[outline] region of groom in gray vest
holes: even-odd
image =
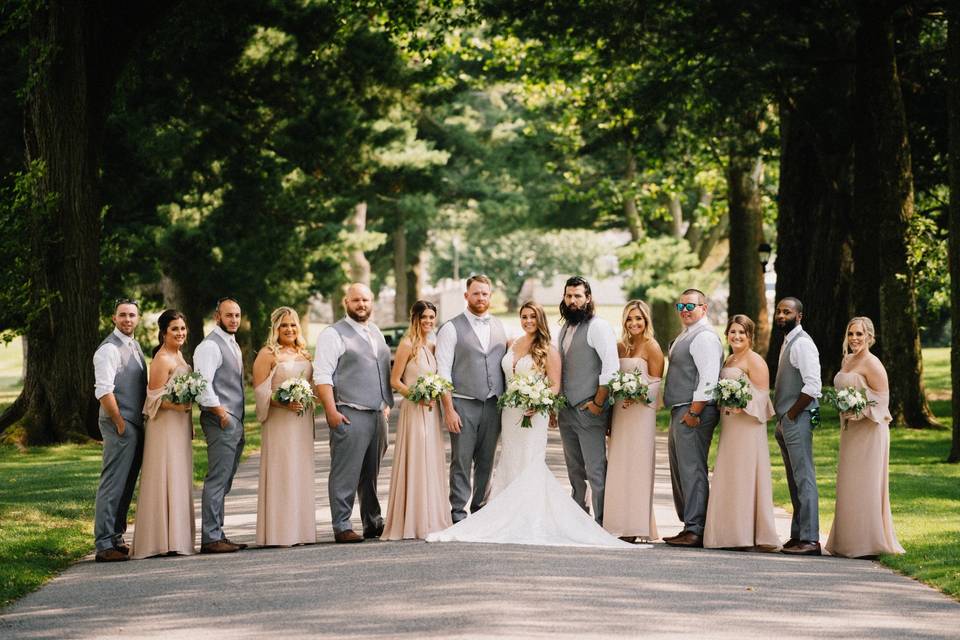
[[[819,405],[817,398],[821,396],[821,369],[818,350],[812,339],[800,325],[803,315],[803,305],[797,298],[787,297],[777,303],[775,318],[776,326],[785,332],[776,375],[774,405],[777,417],[776,437],[783,457],[793,509],[790,540],[782,547],[783,553],[798,555],[820,555],[818,508],[818,496],[812,446],[813,416]]]
[[[377,490],[377,479],[382,458],[387,446],[387,418],[393,403],[393,395],[390,385],[390,351],[381,332],[370,320],[373,308],[373,294],[366,285],[355,283],[348,287],[343,303],[347,316],[323,331],[318,340],[314,365],[314,382],[318,398],[323,405],[328,426],[331,461],[328,490],[335,540],[339,543],[356,543],[381,536],[384,526]],[[355,498],[359,496],[363,533],[362,537],[354,531],[351,519]]]
[[[113,320],[115,328],[103,341],[94,354],[95,395],[100,404],[99,427],[103,442],[103,460],[95,507],[95,541],[97,562],[126,561],[130,550],[122,538],[127,526],[127,515],[143,456],[143,408],[146,396],[147,368],[143,354],[133,334],[140,317],[137,301],[122,299],[116,302]]]
[[[204,480],[201,509],[202,516],[201,553],[230,553],[246,548],[247,544],[231,542],[224,533],[224,501],[232,486],[232,482],[238,467],[245,441],[244,428],[245,403],[242,352],[235,338],[241,322],[241,308],[235,299],[226,296],[218,301],[214,316],[217,325],[196,348],[193,357],[195,370],[207,381],[207,387],[197,400],[201,408],[200,421],[206,440],[208,455],[208,471]]]
[[[664,538],[664,542],[674,546],[701,547],[709,492],[707,460],[714,430],[719,420],[719,413],[711,393],[718,380],[723,357],[723,349],[719,337],[708,321],[705,295],[697,289],[686,289],[676,305],[684,329],[671,344],[669,350],[669,365],[664,386],[664,404],[670,408],[671,416],[668,437],[668,449],[673,495],[677,516],[684,522],[684,528],[678,535]]]
[[[606,437],[609,415],[607,403],[609,381],[619,368],[616,337],[608,322],[596,317],[589,283],[578,275],[567,280],[560,309],[564,323],[559,336],[561,360],[561,391],[568,401],[568,406],[559,411],[558,422],[569,480],[572,486],[572,497],[587,513],[586,490],[588,482],[591,490],[593,512],[596,522],[602,525],[606,468]]]
[[[497,400],[504,390],[504,380],[501,362],[506,352],[506,334],[502,323],[488,313],[492,284],[487,276],[479,274],[467,279],[465,297],[468,309],[442,326],[438,333],[436,352],[439,375],[453,382],[454,391],[443,395],[442,400],[445,424],[451,436],[450,493],[451,514],[454,524],[467,517],[466,506],[469,500],[471,514],[483,507],[487,500],[496,449],[501,427]],[[471,501],[471,469],[474,477]]]

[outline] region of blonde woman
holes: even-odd
[[[649,397],[654,399],[653,403],[623,401],[614,405],[608,448],[608,462],[604,501],[604,529],[628,542],[647,542],[658,538],[653,505],[655,458],[656,409],[659,405],[659,389],[664,366],[664,356],[654,336],[650,307],[642,300],[630,300],[624,308],[622,315],[622,333],[618,345],[621,372],[639,371],[650,390]]]
[[[494,474],[492,497],[483,508],[448,529],[428,536],[427,541],[449,541],[636,549],[604,531],[571,497],[546,465],[546,449],[549,418],[541,414],[531,415],[531,428],[520,426],[525,413],[522,409],[504,408],[501,415],[502,450]],[[523,333],[507,350],[500,364],[508,382],[515,374],[529,374],[545,376],[553,393],[559,393],[561,380],[561,361],[559,351],[552,345],[546,315],[542,306],[534,302],[527,302],[520,309],[520,321]]]
[[[405,399],[401,404],[397,426],[388,505],[382,540],[423,539],[430,532],[441,530],[451,525],[446,474],[445,454],[440,409],[435,401],[415,403]],[[421,299],[411,307],[410,325],[398,346],[390,380],[392,388],[405,398],[409,395],[411,387],[421,375],[438,372],[433,344],[427,340],[436,325],[437,309],[433,303]]]
[[[889,384],[884,366],[869,348],[876,342],[873,321],[866,317],[854,317],[849,322],[845,333],[842,365],[834,380],[835,388],[855,387],[864,391],[868,400],[874,402],[860,414],[842,413],[839,456],[837,472],[835,517],[826,546],[831,555],[871,558],[880,554],[900,554],[904,552],[895,535],[889,499],[888,473],[889,453]]]
[[[275,392],[281,383],[292,378],[312,379],[312,365],[297,312],[289,307],[279,307],[271,313],[271,330],[265,345],[259,352],[253,367],[253,382],[255,390],[257,418],[263,424],[259,473],[256,541],[259,546],[288,546],[316,543],[316,532],[314,481],[314,413],[298,403],[281,403],[274,399]]]

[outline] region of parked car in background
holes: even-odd
[[[385,341],[391,352],[391,367],[392,369],[395,354],[398,346],[407,328],[407,324],[393,324],[379,328],[384,337]]]

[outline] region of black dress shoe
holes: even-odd
[[[782,548],[790,548],[797,545],[799,541],[799,540],[794,538],[790,538],[787,542],[783,544]]]
[[[121,540],[120,542],[114,545],[114,548],[126,555],[130,555],[130,547],[126,543]]]
[[[378,538],[381,536],[384,529],[384,524],[379,524],[381,525],[370,527],[366,527],[363,531],[363,535],[364,539],[369,539]]]
[[[800,540],[793,547],[784,547],[780,552],[791,555],[800,555],[821,556],[821,547],[819,542],[805,541]]]

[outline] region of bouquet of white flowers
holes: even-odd
[[[721,407],[739,408],[744,409],[752,398],[751,387],[750,383],[746,376],[741,375],[740,377],[735,379],[727,378],[721,378],[714,387],[712,393],[717,405]]]
[[[566,405],[566,399],[561,395],[551,392],[548,379],[543,375],[533,372],[515,373],[508,382],[506,391],[498,400],[498,407],[516,408],[543,414],[560,409]],[[532,428],[531,416],[524,415],[520,425],[523,428]]]
[[[617,371],[608,384],[610,392],[607,403],[611,406],[621,401],[628,400],[636,402],[651,403],[655,400],[649,397],[649,386],[643,382],[642,372],[638,369],[632,372]]]
[[[207,382],[202,375],[196,372],[191,372],[175,376],[169,380],[166,385],[166,390],[163,399],[176,404],[185,404],[195,402],[199,396],[203,393],[207,386]]]
[[[274,395],[274,399],[281,404],[300,403],[303,408],[297,412],[297,416],[302,416],[307,409],[313,409],[315,405],[315,398],[311,384],[305,379],[301,377],[294,377],[283,381],[278,387]]]
[[[407,395],[407,399],[415,403],[425,402],[430,402],[440,397],[445,393],[453,390],[453,385],[450,381],[435,373],[428,373],[418,377],[414,384],[409,387],[409,391]]]
[[[862,418],[863,411],[869,406],[875,405],[877,401],[868,400],[864,391],[855,387],[846,387],[841,389],[829,388],[824,390],[822,399],[824,403],[834,406],[840,413],[850,413],[855,415],[857,419]]]

